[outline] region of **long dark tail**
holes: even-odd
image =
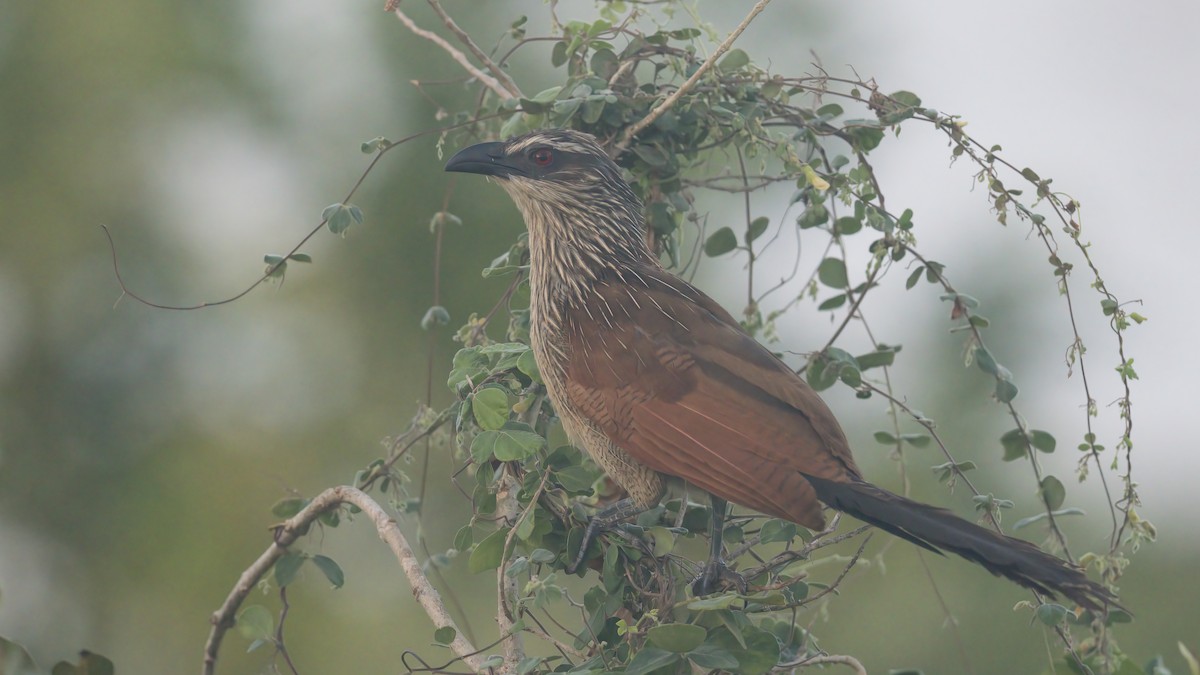
[[[867,482],[836,482],[806,475],[821,501],[833,508],[851,515],[935,553],[951,552],[978,564],[994,574],[1046,595],[1062,595],[1088,609],[1100,611],[1106,606],[1120,607],[1108,589],[1088,579],[1081,570],[1025,541],[1002,535],[961,518],[947,510],[920,503],[892,493]]]

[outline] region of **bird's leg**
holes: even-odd
[[[726,583],[731,584],[741,593],[746,593],[747,585],[743,577],[727,567],[723,559],[723,527],[727,510],[727,501],[715,495],[711,495],[710,557],[691,586],[694,596],[701,596],[713,593]]]
[[[570,574],[574,574],[584,561],[590,544],[596,537],[622,521],[635,516],[647,510],[632,498],[628,497],[620,500],[603,509],[591,518],[587,526],[577,554],[574,560],[566,570]]]

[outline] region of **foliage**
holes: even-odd
[[[950,331],[963,337],[964,364],[984,372],[998,410],[1014,427],[992,443],[999,458],[1030,465],[1042,511],[1013,527],[1043,526],[1052,546],[1116,587],[1129,561],[1125,553],[1154,538],[1154,526],[1140,518],[1132,467],[1133,429],[1130,382],[1138,377],[1124,346],[1125,331],[1144,320],[1108,289],[1081,234],[1080,204],[1033,170],[1007,160],[1001,147],[971,138],[962,119],[928,106],[912,91],[886,91],[871,79],[833,76],[817,66],[808,74],[775,73],[735,46],[709,56],[714,30],[697,19],[695,27],[665,28],[677,6],[601,2],[595,22],[558,21],[551,36],[528,36],[525,16],[511,23],[493,57],[465,42],[490,73],[473,72],[471,106],[455,111],[457,96],[447,95],[440,144],[450,147],[545,127],[568,127],[592,133],[610,150],[645,205],[648,234],[666,264],[682,275],[694,275],[705,259],[732,255],[746,263],[744,328],[765,341],[776,342],[779,318],[807,302],[832,318],[833,331],[799,369],[817,391],[845,386],[861,399],[883,398],[889,409],[885,427],[874,434],[907,471],[908,448],[936,447],[944,460],[930,468],[943,483],[970,489],[980,516],[999,529],[1001,512],[1015,500],[978,491],[968,475],[976,463],[956,459],[939,436],[934,419],[911,407],[889,375],[903,348],[878,337],[862,306],[866,297],[885,284],[935,287],[949,311]],[[818,638],[796,619],[803,612],[823,611],[864,560],[868,528],[810,530],[748,513],[730,518],[723,535],[751,590],[693,599],[686,590],[698,567],[675,550],[682,541],[706,537],[709,508],[676,498],[595,543],[584,557],[600,577],[577,597],[564,582],[592,508],[612,501],[617,491],[578,450],[555,441],[557,421],[529,347],[528,251],[523,234],[481,273],[510,282],[490,312],[469,317],[453,336],[460,342],[446,382],[456,401],[441,411],[421,410],[387,454],[356,474],[354,485],[386,496],[397,512],[419,516],[422,501],[397,463],[419,440],[430,438],[461,466],[459,482],[476,515],[456,533],[453,549],[430,556],[427,571],[454,564],[498,576],[504,651],[485,662],[525,673],[549,671],[651,673],[721,670],[752,674],[826,663]],[[1080,515],[1064,480],[1043,471],[1038,457],[1068,446],[1034,424],[1020,406],[1021,387],[987,339],[994,327],[977,300],[952,284],[953,263],[929,259],[918,241],[920,215],[888,206],[871,154],[906,129],[920,124],[939,132],[949,145],[951,160],[969,163],[999,225],[1021,222],[1043,247],[1074,338],[1066,350],[1068,371],[1082,373],[1078,480],[1100,478],[1112,527],[1107,547],[1073,557],[1058,520]],[[1117,646],[1112,625],[1132,620],[1124,611],[1101,616],[1040,600],[1017,606],[1056,635],[1061,667],[1070,672],[1142,673]],[[1087,351],[1074,319],[1088,304],[1071,283],[1080,271],[1098,299],[1120,358],[1104,375],[1117,378],[1123,391],[1117,407],[1124,431],[1110,444],[1102,443],[1093,426],[1100,413],[1084,365]],[[274,582],[284,606],[278,621],[260,604],[243,608],[236,623],[252,649],[271,643],[286,656],[283,635],[287,588],[308,561],[336,588],[345,578],[332,558],[293,551],[274,561]],[[767,249],[783,248],[786,234],[823,248],[817,262],[803,271],[799,249],[791,275],[766,288],[755,287],[755,265]],[[528,96],[503,71],[514,54],[532,51],[549,60],[560,84]],[[710,229],[696,201],[703,192],[727,195],[744,203],[744,224]],[[320,226],[338,235],[364,218],[348,197],[325,208]],[[788,207],[780,214],[755,215],[754,197],[773,186],[791,188]],[[288,261],[311,262],[298,244],[290,253],[267,255],[265,278],[282,279]],[[517,632],[549,642],[557,655],[536,658],[513,646]],[[436,297],[420,324],[433,332],[452,321]],[[873,348],[857,355],[837,345],[853,330],[862,330]],[[399,145],[380,137],[361,144],[375,162]],[[440,239],[460,219],[444,209],[429,224]],[[298,515],[308,501],[290,500],[275,507],[279,518]],[[443,625],[432,635],[434,645],[449,645],[459,634]],[[832,581],[818,582],[811,571],[825,564],[839,569]],[[336,528],[346,512],[328,511],[320,515],[322,525]],[[853,554],[830,554],[822,549],[851,540]],[[452,33],[458,27],[432,2]],[[1108,475],[1120,477],[1120,488],[1109,488]]]

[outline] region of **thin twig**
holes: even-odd
[[[279,620],[275,638],[277,651],[282,656],[292,675],[299,675],[298,671],[291,658],[286,646],[284,636],[284,629],[286,620],[290,609],[290,605],[287,599],[287,586],[282,586],[279,593],[281,602],[281,608]]]
[[[716,63],[732,45],[756,16],[763,11],[770,0],[759,0],[743,20],[717,48],[709,59],[704,61],[691,77],[641,120],[627,128],[622,138],[614,147],[614,152],[618,154],[625,149],[636,135],[652,124],[676,103],[686,93],[696,85],[699,81]]]
[[[857,675],[867,675],[867,671],[860,661],[854,657],[847,655],[816,655],[818,656],[808,657],[797,661],[781,664],[775,669],[781,671],[796,667],[803,668],[810,666],[829,664],[836,664],[845,665],[853,669]]]
[[[421,28],[406,15],[398,6],[390,10],[411,32],[436,44],[449,54],[460,65],[502,100],[514,98],[514,94],[508,91],[494,78],[475,67],[463,52],[435,33]]]
[[[438,15],[444,24],[471,52],[479,61],[483,63],[507,91],[510,97],[517,98],[522,97],[522,92],[515,82],[505,71],[477,46],[468,33],[459,27],[445,11],[437,0],[427,0],[429,5]]]
[[[476,650],[464,637],[442,602],[439,594],[426,577],[416,556],[394,519],[373,499],[362,491],[350,486],[339,486],[325,490],[296,515],[274,528],[274,542],[243,573],[221,606],[211,617],[212,627],[204,649],[203,675],[213,675],[221,642],[226,632],[235,625],[235,616],[242,603],[258,583],[287,552],[288,547],[307,532],[320,515],[348,503],[358,507],[374,524],[379,535],[389,546],[400,564],[417,600],[436,627],[454,627],[456,636],[449,645],[476,673],[483,668],[483,658],[476,655]]]

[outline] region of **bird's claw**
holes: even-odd
[[[717,559],[708,561],[691,585],[693,595],[697,597],[705,596],[730,587],[734,588],[741,594],[745,594],[749,588],[744,577],[728,567],[723,560]]]

